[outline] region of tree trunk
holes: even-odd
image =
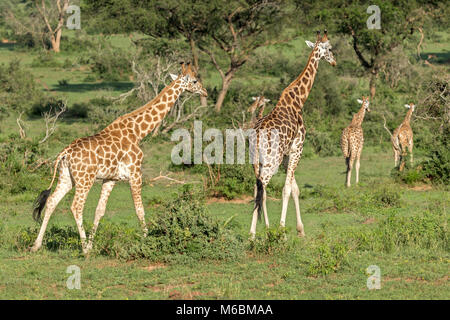
[[[376,91],[376,81],[378,77],[378,70],[377,68],[373,68],[371,71],[370,82],[369,81],[370,92],[370,96],[371,100],[375,97]]]
[[[221,91],[220,91],[216,102],[215,107],[216,112],[220,112],[223,103],[227,93],[233,77],[235,72],[235,70],[231,70],[226,74],[224,78],[222,78],[222,87]]]
[[[193,63],[195,68],[197,72],[199,71],[198,54],[195,43],[191,36],[189,39],[190,46],[193,59]],[[206,105],[207,107],[207,97],[201,96],[200,97],[201,106],[205,107]],[[201,82],[201,78],[200,75],[197,75],[197,79]]]
[[[59,53],[60,51],[60,46],[62,31],[62,29],[59,29],[56,33],[56,37],[52,35],[51,39],[52,49],[55,53]]]

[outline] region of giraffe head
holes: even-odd
[[[414,112],[415,106],[413,103],[408,104],[410,105],[406,104],[403,106],[407,107],[405,108],[412,109],[412,112]]]
[[[267,103],[271,101],[263,96],[259,96],[257,97],[252,97],[252,100],[255,101],[248,109],[249,112],[253,112],[260,107],[264,106]]]
[[[317,31],[317,39],[315,43],[309,42],[311,41],[306,41],[306,44],[311,48],[317,51],[319,55],[319,59],[324,59],[333,66],[336,66],[336,61],[331,50],[332,48],[327,36],[327,30],[325,30],[324,33],[323,37],[320,37],[320,31]]]
[[[188,62],[186,67],[183,61],[181,64],[182,71],[180,75],[169,74],[174,81],[179,80],[183,89],[193,93],[199,94],[207,98],[207,92],[197,78],[197,73],[191,69],[191,64]]]
[[[363,96],[363,100],[359,99],[357,99],[357,101],[358,103],[363,105],[365,110],[365,111],[369,112],[371,111],[369,107],[370,103],[368,95],[367,97]]]

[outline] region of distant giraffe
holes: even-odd
[[[140,141],[146,136],[161,122],[182,92],[186,90],[195,93],[207,96],[207,92],[196,78],[196,74],[191,70],[190,63],[186,68],[183,62],[181,66],[182,72],[179,76],[171,74],[173,81],[152,100],[136,110],[120,117],[96,135],[75,140],[58,155],[55,163],[53,177],[48,189],[43,191],[36,200],[33,216],[38,222],[42,210],[47,203],[44,217],[39,234],[31,250],[36,251],[41,247],[45,231],[51,215],[62,198],[75,186],[75,194],[71,208],[80,234],[83,252],[87,253],[92,247],[93,239],[100,220],[105,212],[107,200],[116,182],[120,180],[129,181],[136,212],[138,218],[145,235],[147,232],[141,195],[142,174],[141,169],[143,153],[139,147]],[[100,199],[96,211],[91,234],[87,244],[85,231],[83,225],[83,209],[88,193],[96,179],[101,179],[103,183]],[[50,195],[55,176],[59,165],[59,180],[55,191]]]
[[[251,117],[249,122],[245,124],[244,128],[253,128],[253,127],[256,122],[257,121],[262,118],[266,103],[270,102],[270,100],[265,98],[264,96],[259,96],[255,97],[251,97],[254,102],[249,107],[247,111],[251,114]]]
[[[341,149],[343,153],[346,160],[347,167],[346,186],[350,188],[351,172],[353,167],[353,163],[356,158],[356,184],[358,184],[359,180],[360,158],[363,147],[364,140],[362,127],[362,123],[364,119],[365,111],[370,112],[369,105],[369,97],[364,97],[363,95],[363,100],[357,99],[358,103],[362,104],[360,109],[353,117],[351,124],[343,130],[341,137]]]
[[[391,137],[392,146],[393,146],[395,166],[397,166],[400,160],[400,165],[399,170],[402,171],[405,165],[405,160],[407,153],[408,148],[410,155],[410,159],[411,165],[413,162],[413,132],[410,125],[411,116],[414,111],[415,107],[413,103],[405,104],[405,106],[408,110],[406,114],[405,118],[398,128],[395,129]]]
[[[305,42],[312,50],[305,68],[301,74],[283,91],[277,104],[269,114],[257,121],[249,138],[252,144],[253,160],[257,188],[255,200],[255,206],[250,230],[251,238],[255,238],[257,219],[263,209],[266,227],[269,226],[266,204],[266,187],[282,162],[284,156],[289,155],[289,161],[285,185],[283,189],[283,200],[280,224],[284,228],[288,203],[291,193],[293,198],[296,210],[298,236],[304,236],[304,229],[300,214],[299,199],[299,189],[295,180],[294,173],[301,156],[306,132],[303,121],[302,109],[312,87],[318,68],[319,61],[323,58],[334,67],[336,62],[331,51],[331,47],[325,30],[324,36],[320,38],[320,32],[317,32],[317,39],[315,43],[309,41]]]

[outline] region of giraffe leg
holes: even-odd
[[[263,211],[265,222],[266,228],[269,228],[269,222],[267,210],[266,201],[267,197],[266,192],[266,188],[264,188],[263,197]]]
[[[348,157],[347,169],[347,173],[346,186],[349,187],[351,186],[351,172],[353,167],[353,163],[355,159],[355,157],[351,154],[349,158]]]
[[[89,251],[91,250],[93,245],[93,241],[100,219],[104,216],[106,208],[107,201],[112,190],[115,184],[115,181],[106,181],[106,179],[103,183],[100,198],[96,209],[94,221],[92,229],[90,234],[89,235],[89,240],[87,245],[86,250]]]
[[[55,190],[49,198],[47,202],[43,221],[41,225],[40,231],[37,238],[34,243],[33,247],[31,249],[32,252],[35,252],[41,247],[45,231],[50,218],[55,209],[58,204],[62,199],[72,188],[72,183],[69,170],[67,166],[61,165],[59,173],[59,180]]]
[[[87,186],[76,186],[75,194],[71,208],[71,210],[74,216],[80,236],[82,247],[83,253],[87,255],[88,251],[86,245],[86,234],[83,225],[83,211],[86,199],[90,189],[92,187],[93,181]]]
[[[292,195],[294,202],[296,212],[297,222],[297,230],[299,236],[304,236],[304,231],[303,224],[301,220],[299,202],[299,189],[297,183],[296,183],[294,174],[301,156],[302,152],[302,145],[298,142],[302,140],[297,139],[293,145],[294,148],[289,157],[289,161],[287,167],[287,173],[285,183],[283,190],[283,200],[281,217],[280,224],[283,228],[285,226],[285,222],[288,204],[289,198]]]
[[[401,149],[400,164],[399,171],[403,171],[405,164],[405,160],[407,153],[406,148],[407,147],[403,145],[402,144]]]
[[[140,173],[135,173],[130,180],[130,184],[132,196],[134,202],[136,213],[137,216],[144,234],[144,238],[147,235],[148,231],[145,220],[145,215],[144,208],[142,202],[141,192],[142,178]]]
[[[296,211],[297,225],[296,227],[298,236],[301,237],[305,236],[304,227],[301,219],[301,215],[299,203],[299,189],[294,176],[292,183],[292,197],[294,201]]]
[[[264,215],[266,222],[266,226],[268,226],[268,220],[266,204],[265,202],[266,198],[265,193],[266,195],[266,187],[267,183],[265,183],[261,182],[260,188],[263,190],[259,190],[261,197],[262,198],[258,199],[258,190],[256,187],[255,198],[255,203],[256,203],[255,207],[253,211],[252,220],[250,231],[250,239],[252,240],[255,238],[257,222],[259,213],[258,211],[262,209],[258,207],[261,206],[263,211],[264,211]],[[256,202],[261,201],[259,204]]]
[[[285,227],[286,216],[289,198],[291,194],[292,188],[291,176],[289,172],[290,171],[288,171],[282,193],[282,209],[280,221],[280,226]]]
[[[356,184],[360,183],[359,182],[359,176],[360,162],[361,150],[359,150],[356,158],[356,162],[355,166],[356,172]]]
[[[393,148],[394,154],[394,159],[395,167],[399,166],[398,165],[399,159],[399,153],[397,149],[395,148]]]
[[[412,166],[413,163],[413,142],[411,141],[409,145],[408,149],[410,153],[410,162]]]

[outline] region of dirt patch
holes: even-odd
[[[364,224],[371,224],[375,222],[376,222],[375,218],[369,218],[362,223]]]
[[[228,203],[243,204],[247,204],[253,201],[253,197],[249,196],[244,196],[243,198],[235,199],[230,200],[223,197],[214,197],[210,198],[207,200],[207,204],[216,203]]]
[[[153,264],[150,264],[149,266],[142,268],[148,271],[152,271],[156,269],[162,268],[166,268],[166,265],[161,263],[157,263]]]
[[[423,185],[419,185],[409,188],[410,190],[419,191],[426,191],[431,190],[433,189],[431,185],[427,185],[425,184]]]

